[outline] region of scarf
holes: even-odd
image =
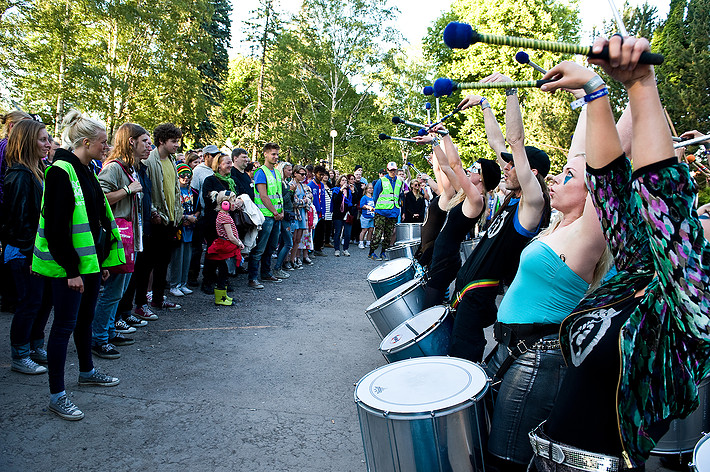
[[[234,181],[231,177],[232,176],[225,176],[221,175],[218,171],[214,175],[225,184],[228,186],[228,190],[236,194],[236,185]]]

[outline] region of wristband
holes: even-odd
[[[572,110],[575,110],[586,105],[586,103],[584,99],[584,97],[571,101],[570,106]]]
[[[595,91],[599,87],[606,84],[605,83],[602,78],[598,75],[594,75],[590,80],[583,85],[584,92],[588,95]]]
[[[516,95],[517,93],[517,88],[511,88],[505,90],[505,95],[507,96]]]
[[[587,95],[583,98],[586,104],[604,96],[608,95],[608,88],[605,87],[597,91]]]
[[[479,107],[480,106],[482,111],[486,109],[491,108],[490,104],[486,98],[484,97],[482,97],[479,103]],[[484,103],[485,100],[485,105]]]
[[[435,136],[431,143],[433,147],[439,146],[440,144],[439,139],[436,137]]]
[[[128,194],[126,195],[131,195],[131,192],[128,185],[127,185],[123,187],[123,190]]]

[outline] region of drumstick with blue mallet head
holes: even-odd
[[[431,108],[432,106],[430,102],[426,102],[425,104],[425,108],[427,111],[427,122],[430,123],[431,123]]]
[[[385,141],[383,140],[388,140],[388,139],[396,141],[407,142],[415,143],[417,142],[413,139],[409,138],[396,137],[390,136],[384,133],[380,133],[379,135],[379,139]]]
[[[436,110],[436,114],[437,120],[439,120],[441,115],[440,114],[440,106],[439,97],[435,95]],[[431,86],[425,86],[423,90],[424,95],[434,95],[434,88]]]
[[[600,53],[594,53],[591,46],[585,46],[569,43],[533,39],[510,36],[502,36],[480,33],[475,30],[469,24],[457,22],[450,22],[444,30],[443,37],[445,44],[452,49],[465,49],[478,42],[489,44],[510,46],[518,48],[523,48],[543,50],[565,54],[576,54],[585,55],[590,58],[609,60],[609,46],[604,47]],[[658,65],[662,64],[664,59],[663,55],[646,51],[640,55],[639,63],[645,64]]]
[[[418,128],[418,131],[428,128],[426,125],[405,120],[395,115],[392,119],[392,124],[402,124],[413,127]],[[448,132],[443,130],[437,130],[437,133],[443,136],[448,134]],[[421,137],[424,134],[420,134]]]
[[[449,96],[455,91],[465,89],[499,89],[522,88],[538,88],[545,84],[553,81],[546,79],[523,81],[495,82],[458,82],[445,78],[438,78],[434,84],[435,95],[440,96]]]
[[[451,117],[461,111],[462,108],[459,104],[453,111],[436,122],[425,128],[420,129],[417,134],[420,136],[424,136],[433,130],[433,128],[442,123],[447,119]],[[448,131],[442,130],[437,130],[436,132],[441,135],[448,135]]]
[[[534,62],[530,60],[529,55],[523,51],[519,51],[515,56],[515,60],[519,63],[524,65],[528,65],[544,75],[548,72],[546,70]]]

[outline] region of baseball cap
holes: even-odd
[[[212,154],[218,154],[220,153],[220,149],[215,145],[208,145],[203,148],[203,153]]]
[[[387,167],[386,165],[387,170],[397,170],[398,166],[397,165],[394,161],[390,161],[389,163],[388,161]]]
[[[476,162],[480,164],[481,168],[481,173],[486,191],[490,191],[495,189],[500,182],[501,174],[501,170],[498,164],[494,161],[488,159],[480,158]]]
[[[550,160],[548,155],[544,151],[532,146],[525,146],[527,156],[531,169],[535,169],[544,177],[546,177],[550,169]],[[505,162],[510,162],[514,159],[511,153],[501,152],[501,157]]]

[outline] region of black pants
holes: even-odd
[[[190,266],[188,276],[188,280],[196,283],[199,277],[201,260],[203,252],[204,230],[205,220],[202,216],[196,223],[193,231],[192,250],[192,254],[190,262]]]
[[[314,230],[314,236],[313,240],[314,246],[314,250],[321,251],[323,247],[325,237],[326,223],[325,219],[319,219]]]
[[[473,289],[466,293],[456,307],[456,314],[449,353],[452,356],[467,359],[473,362],[482,362],[486,343],[484,329],[496,322],[497,308],[495,303],[498,290],[498,286]]]

